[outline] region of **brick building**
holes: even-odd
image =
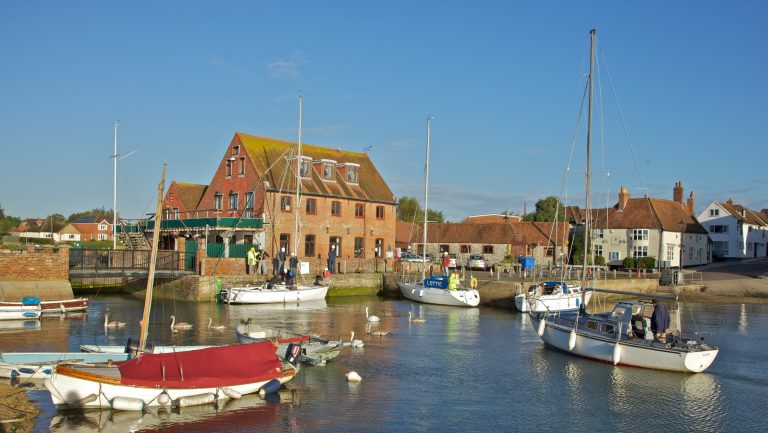
[[[254,243],[264,247],[273,258],[283,246],[288,254],[296,252],[299,259],[319,264],[326,257],[331,245],[335,246],[340,259],[364,259],[383,258],[395,248],[395,234],[396,202],[393,194],[366,153],[351,152],[303,144],[300,162],[296,143],[256,136],[237,132],[228,146],[208,186],[173,182],[170,186],[163,203],[165,215],[170,218],[163,223],[164,244],[171,245],[169,237],[205,237],[208,245],[224,245],[222,257],[231,257],[241,254]],[[301,187],[300,203],[296,203],[296,171],[300,171]],[[296,212],[299,212],[300,226],[298,236],[295,228]],[[173,248],[182,249],[178,243]]]

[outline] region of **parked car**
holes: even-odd
[[[473,270],[479,269],[484,271],[490,269],[491,267],[490,263],[487,261],[483,255],[470,255],[466,265],[467,268]]]
[[[401,254],[400,258],[402,261],[415,262],[422,262],[423,258],[419,255],[408,251],[403,251]]]
[[[456,268],[457,266],[457,259],[456,254],[452,253],[449,253],[448,256],[450,260],[449,264],[449,268],[452,269]]]

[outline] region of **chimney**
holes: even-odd
[[[695,200],[693,191],[692,191],[689,196],[688,200],[687,201],[687,206],[689,210],[691,215],[695,215]]]
[[[623,210],[626,206],[626,205],[630,198],[630,191],[623,186],[620,189],[618,196],[619,203],[618,204],[619,209]]]
[[[729,205],[733,205],[733,201],[732,197],[729,197],[728,201],[726,203]]]
[[[680,181],[676,182],[674,187],[673,190],[673,201],[674,201],[680,204],[683,204],[683,187],[681,179]]]

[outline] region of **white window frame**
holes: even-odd
[[[647,229],[633,229],[632,235],[632,239],[635,240],[642,240],[647,241],[649,237],[649,230]]]

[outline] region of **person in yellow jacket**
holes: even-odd
[[[454,271],[454,273],[450,275],[449,280],[449,289],[452,290],[457,290],[457,289],[459,282],[459,277],[458,272]]]
[[[258,257],[256,251],[254,247],[251,247],[247,254],[248,273],[252,275],[255,274],[256,265],[258,264]]]

